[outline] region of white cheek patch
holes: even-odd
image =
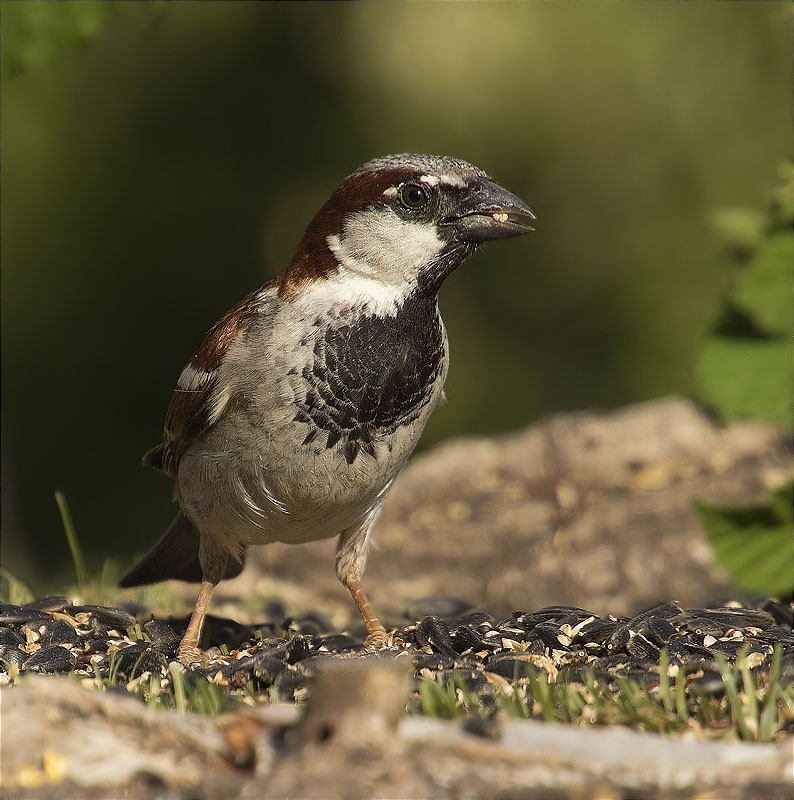
[[[327,236],[327,243],[338,264],[338,271],[315,283],[295,302],[300,303],[303,298],[314,309],[324,306],[331,307],[341,302],[367,306],[370,313],[385,316],[395,315],[403,301],[416,287],[419,273],[442,252],[445,243],[438,237],[434,223],[401,220],[394,211],[388,208],[371,208],[351,215],[345,222],[342,235]]]
[[[386,283],[401,285],[414,282],[423,268],[431,262],[443,249],[445,243],[437,236],[436,227],[433,223],[403,220],[390,208],[372,208],[351,215],[345,222],[342,236],[328,236],[328,244],[341,268]]]

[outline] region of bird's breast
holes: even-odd
[[[294,369],[291,376],[293,422],[303,427],[302,445],[318,449],[337,449],[350,466],[360,459],[377,458],[380,442],[389,445],[398,429],[408,429],[413,447],[431,410],[438,401],[446,372],[447,349],[446,334],[433,297],[432,301],[408,300],[397,314],[384,316],[350,311],[319,330],[312,339],[310,355],[299,369]]]

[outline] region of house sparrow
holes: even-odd
[[[394,480],[414,448],[434,407],[440,402],[448,364],[447,336],[436,301],[443,280],[484,242],[526,234],[535,215],[525,203],[468,162],[445,156],[402,154],[372,160],[346,178],[311,221],[288,267],[221,317],[195,351],[179,377],[166,418],[162,443],[145,454],[144,463],[174,477],[179,514],[157,544],[119,583],[124,588],[173,578],[202,584],[176,658],[187,664],[199,660],[198,642],[212,590],[220,580],[240,573],[248,546],[280,541],[294,544],[337,536],[336,574],[350,592],[366,623],[368,647],[383,645],[387,634],[371,607],[361,583],[370,534]]]

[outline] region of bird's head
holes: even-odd
[[[365,291],[369,284],[375,293],[404,297],[418,289],[435,293],[447,275],[481,244],[488,241],[521,235],[532,230],[529,224],[535,217],[529,206],[472,164],[446,156],[403,154],[371,160],[347,177],[311,221],[288,269],[279,278],[280,295],[291,300],[316,281],[331,281],[342,289],[346,283]]]

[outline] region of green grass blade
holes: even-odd
[[[758,741],[769,741],[775,738],[778,713],[778,698],[781,693],[781,688],[778,684],[780,674],[783,648],[779,645],[775,645],[771,660],[767,693],[763,701],[759,720]]]
[[[185,714],[187,709],[185,685],[185,680],[180,668],[172,664],[168,667],[171,674],[176,711],[181,714]]]
[[[689,717],[689,712],[687,707],[686,686],[686,675],[683,665],[679,665],[679,671],[676,680],[675,692],[676,702],[676,713],[679,720],[686,722]]]
[[[58,506],[62,522],[74,565],[77,584],[81,589],[85,586],[86,580],[86,572],[85,563],[81,548],[79,544],[71,515],[66,498],[63,492],[59,490],[55,492],[55,499]]]
[[[726,690],[726,695],[731,712],[732,718],[737,728],[742,739],[751,740],[754,738],[747,724],[742,706],[742,702],[736,687],[735,675],[731,673],[727,660],[724,655],[716,652],[715,656]]]
[[[540,704],[544,719],[548,723],[553,723],[557,722],[557,716],[554,705],[554,700],[550,686],[545,678],[545,673],[536,673],[532,670],[528,670],[527,673],[528,682],[534,699]]]
[[[752,738],[756,741],[758,734],[758,729],[759,709],[756,695],[757,687],[746,658],[746,651],[743,647],[737,659],[737,665],[741,673],[744,692],[747,702],[747,708],[744,716],[748,729],[752,734]]]
[[[107,686],[113,686],[116,682],[116,678],[120,662],[118,655],[118,650],[114,649],[108,653],[108,675]]]
[[[670,679],[668,674],[669,662],[669,656],[666,648],[662,648],[660,653],[659,668],[659,694],[665,710],[668,714],[672,714],[673,710],[673,700],[670,691]]]

